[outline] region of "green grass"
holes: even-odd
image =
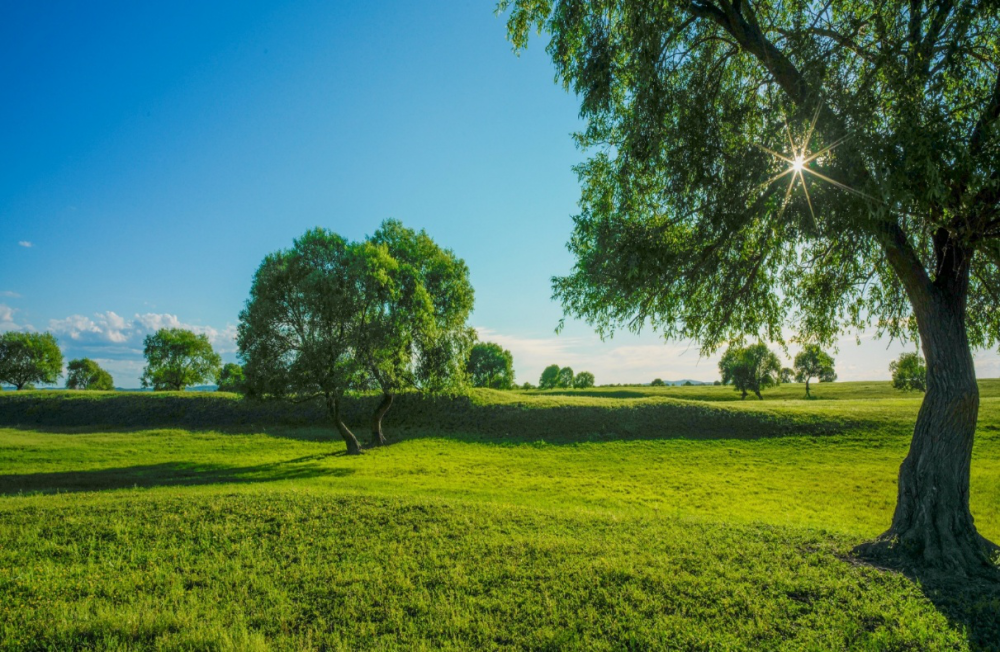
[[[892,392],[886,384],[837,383],[818,387],[819,400],[775,393],[760,401],[740,401],[728,387],[620,388],[639,395],[603,397],[601,388],[576,392],[478,392],[454,399],[404,398],[388,426],[394,445],[349,458],[317,415],[301,419],[276,407],[266,414],[225,396],[131,396],[48,393],[0,396],[0,494],[0,649],[777,649],[990,649],[1000,638],[1000,592],[949,592],[852,561],[849,550],[887,527],[894,502],[896,469],[905,454],[919,397]],[[972,506],[981,533],[1000,541],[1000,383],[986,380],[973,463]],[[165,419],[164,411],[181,421],[214,426],[141,428],[142,419]],[[112,428],[81,425],[88,409]],[[359,398],[353,408],[360,419],[369,399]]]

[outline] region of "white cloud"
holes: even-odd
[[[34,246],[32,242],[28,241],[23,241],[23,240],[18,242],[19,246],[26,248],[31,248]]]
[[[21,295],[15,292],[11,291],[0,291],[0,297],[11,298],[21,298]]]
[[[111,310],[103,313],[96,313],[93,318],[80,315],[72,315],[63,319],[54,319],[49,321],[49,329],[56,334],[67,336],[72,340],[84,344],[130,344],[137,345],[148,334],[164,328],[180,328],[206,335],[218,352],[223,353],[235,352],[236,327],[231,324],[220,330],[210,326],[203,326],[184,323],[176,315],[151,313],[137,314],[131,319],[126,319]]]
[[[15,319],[15,314],[20,311],[5,304],[0,303],[0,332],[13,331],[33,331],[34,329],[30,324],[18,323]]]

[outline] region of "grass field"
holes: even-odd
[[[988,587],[932,585],[853,561],[850,548],[887,527],[895,499],[895,473],[906,451],[920,396],[895,393],[885,382],[817,385],[818,400],[805,401],[801,385],[786,386],[757,401],[742,401],[725,387],[613,388],[563,392],[477,392],[458,398],[402,398],[386,423],[393,445],[351,458],[316,415],[298,419],[286,411],[262,413],[227,396],[131,396],[41,392],[0,397],[0,649],[524,649],[995,649],[1000,639],[1000,592]],[[1000,541],[1000,381],[985,381],[972,475],[972,508],[982,534]],[[353,406],[357,435],[369,398]]]

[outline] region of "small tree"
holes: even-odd
[[[385,444],[381,426],[382,419],[391,406],[394,394],[404,387],[417,386],[432,392],[463,387],[467,380],[466,363],[475,340],[475,331],[468,327],[467,321],[474,304],[474,294],[466,264],[450,250],[440,247],[426,232],[409,229],[396,220],[386,220],[360,249],[363,266],[358,277],[364,297],[361,324],[356,334],[357,353],[365,359],[368,373],[384,394],[372,417],[371,431],[373,444]]]
[[[733,384],[735,389],[741,392],[741,398],[745,399],[749,391],[753,393],[762,401],[761,390],[779,385],[780,362],[775,354],[768,349],[762,342],[745,348],[730,346],[721,358],[719,365],[723,384]]]
[[[573,382],[573,388],[582,389],[594,387],[595,383],[595,378],[593,374],[587,371],[583,371],[575,375]]]
[[[665,386],[665,382],[661,379],[660,378],[656,378],[651,382],[651,386],[658,387]]]
[[[217,391],[222,392],[243,393],[245,380],[243,368],[241,365],[234,363],[226,363],[221,369],[217,377]]]
[[[536,389],[536,388],[533,384],[529,382],[526,382],[521,385],[521,389],[524,390],[529,390]]]
[[[10,331],[0,336],[0,382],[11,384],[18,390],[32,387],[35,383],[50,384],[55,383],[62,371],[63,357],[55,337],[49,333],[24,333]]]
[[[923,358],[913,351],[908,353],[902,353],[898,359],[890,362],[889,368],[892,375],[892,383],[894,388],[905,391],[913,390],[925,392],[927,387],[927,370]]]
[[[71,360],[68,365],[66,388],[73,390],[94,390],[107,391],[114,390],[113,378],[110,373],[103,369],[94,361],[88,358]]]
[[[794,360],[795,376],[796,382],[805,382],[806,397],[811,398],[809,382],[811,378],[816,378],[821,382],[833,382],[837,377],[834,368],[834,359],[817,345],[806,345],[796,356]]]
[[[512,389],[514,385],[514,375],[512,354],[496,343],[477,343],[472,349],[467,365],[467,370],[473,387],[485,387],[495,389]]]
[[[143,387],[151,387],[156,391],[182,391],[188,386],[215,380],[221,365],[221,358],[214,351],[210,342],[205,334],[196,334],[183,328],[159,329],[156,333],[146,336],[144,343],[144,352],[147,362],[141,381]]]
[[[792,368],[784,367],[781,370],[780,379],[782,384],[785,384],[794,382],[794,376],[795,372]]]
[[[557,380],[557,387],[562,388],[573,388],[573,381],[575,376],[573,370],[569,367],[564,367],[559,370],[559,374]]]
[[[334,426],[345,442],[348,454],[361,454],[359,442],[341,418],[341,401],[346,390],[366,383],[365,369],[353,354],[353,331],[362,308],[361,298],[352,275],[354,246],[338,235],[317,227],[296,240],[291,249],[267,255],[255,274],[246,306],[240,315],[237,340],[239,356],[243,360],[248,398],[287,398],[298,401],[322,398]]]
[[[553,389],[559,386],[560,372],[560,367],[557,365],[550,365],[544,369],[540,377],[539,384],[539,389]]]

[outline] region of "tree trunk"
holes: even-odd
[[[763,399],[762,395],[759,389],[753,389],[754,393],[758,398],[758,399],[762,401]]]
[[[383,394],[383,398],[373,414],[371,426],[371,442],[373,446],[383,446],[387,444],[381,425],[383,417],[387,413],[391,406],[394,398],[393,394],[387,392]]]
[[[805,387],[807,398],[811,398],[810,389],[809,385],[810,379],[808,376],[805,381]]]
[[[340,397],[327,395],[326,400],[328,410],[334,422],[336,428],[346,444],[348,455],[360,455],[361,451],[359,443],[355,436],[342,421],[340,414]]]
[[[927,365],[927,391],[919,411],[909,452],[899,470],[897,504],[891,526],[877,541],[859,547],[859,553],[876,555],[901,552],[922,567],[960,577],[985,573],[993,568],[990,557],[999,549],[977,532],[969,506],[970,471],[973,442],[979,407],[979,394],[971,352],[964,321],[965,291],[945,292],[935,291],[923,302],[914,306]]]
[[[747,396],[747,391],[748,390],[745,389],[741,390],[741,400],[745,400],[745,399]]]

